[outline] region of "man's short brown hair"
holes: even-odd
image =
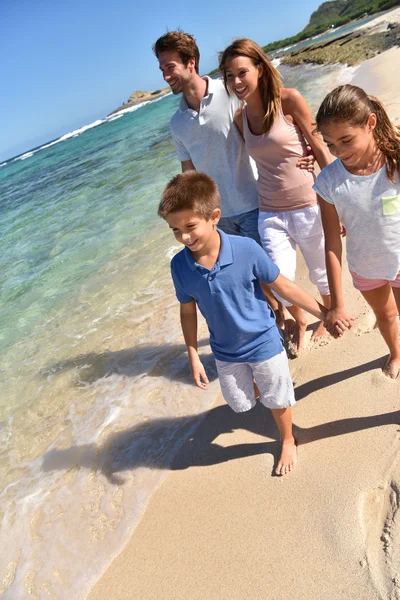
[[[163,192],[161,201],[158,210],[158,215],[165,219],[170,214],[185,210],[192,210],[198,213],[207,220],[211,218],[214,210],[220,208],[220,198],[217,185],[213,179],[207,175],[203,173],[193,170],[177,175],[168,183]]]
[[[176,51],[179,55],[184,65],[187,66],[189,60],[193,58],[195,61],[195,69],[198,74],[199,72],[199,67],[200,53],[194,37],[191,35],[178,30],[176,31],[172,31],[165,34],[158,39],[153,46],[153,51],[158,59],[161,53],[167,51]]]

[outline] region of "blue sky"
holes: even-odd
[[[176,0],[170,2],[158,0],[119,3],[102,0],[0,0],[0,53],[2,65],[0,71],[0,161],[20,153],[105,116],[124,101],[136,90],[152,90],[163,86],[156,60],[150,49],[154,41],[165,32],[179,27],[195,36],[201,52],[200,72],[207,72],[217,66],[217,53],[237,37],[250,37],[261,45],[296,34],[307,24],[311,14],[320,4],[320,0],[286,0],[282,2],[267,0],[232,0],[228,3],[205,0],[195,8],[195,4]]]

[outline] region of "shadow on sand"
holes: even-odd
[[[112,484],[120,484],[124,481],[120,473],[139,467],[178,470],[196,466],[207,466],[258,454],[272,454],[275,464],[279,457],[280,445],[278,441],[278,433],[270,411],[258,403],[254,409],[246,413],[236,414],[226,405],[218,406],[197,416],[155,419],[110,436],[102,446],[91,444],[72,447],[66,450],[54,450],[44,455],[43,471],[64,470],[77,465],[84,468],[100,470]],[[364,417],[343,419],[325,423],[309,428],[294,427],[294,432],[300,444],[311,443],[321,439],[343,435],[375,427],[400,423],[400,409],[394,412]],[[332,375],[322,377],[298,387],[295,392],[298,399],[304,398],[312,392],[345,380],[363,372],[380,367],[382,358]],[[243,429],[276,441],[222,446],[215,442],[221,434],[229,434],[237,429]]]

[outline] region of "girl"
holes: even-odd
[[[354,285],[362,294],[375,313],[379,329],[391,353],[383,370],[388,377],[397,378],[400,366],[400,350],[397,317],[400,306],[400,132],[391,122],[380,101],[368,95],[359,87],[344,85],[335,89],[324,99],[316,118],[317,128],[321,133],[331,152],[337,159],[323,170],[317,178],[314,188],[319,195],[326,240],[326,261],[332,300],[326,323],[329,332],[336,326],[350,329],[352,319],[344,309],[341,279],[341,264],[342,246],[340,236],[339,219],[347,230],[347,258]]]
[[[221,54],[220,65],[226,87],[246,104],[235,116],[235,122],[243,135],[248,153],[255,160],[259,175],[258,183],[259,201],[259,232],[264,249],[286,277],[294,281],[296,266],[296,243],[300,247],[308,267],[310,279],[318,287],[325,307],[331,306],[325,263],[323,233],[317,198],[312,188],[314,181],[313,173],[297,168],[296,163],[305,153],[305,136],[309,142],[320,167],[325,167],[332,159],[318,136],[313,135],[313,118],[305,100],[297,90],[283,88],[279,73],[256,43],[247,39],[238,39]],[[278,297],[282,304],[287,306],[297,325],[293,343],[297,354],[303,347],[307,320],[302,310]],[[322,322],[312,337],[317,339],[326,333]]]

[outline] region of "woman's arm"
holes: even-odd
[[[339,320],[344,324],[346,328],[351,328],[353,318],[349,316],[344,306],[342,283],[342,251],[341,226],[337,212],[334,206],[318,196],[318,200],[321,208],[321,214],[325,237],[325,251],[326,265],[331,298],[331,306],[326,318],[326,326],[329,332],[332,330]]]
[[[322,169],[332,162],[333,158],[326,146],[324,144],[319,134],[315,132],[315,122],[309,106],[304,98],[298,90],[284,88],[282,91],[282,109],[285,116],[290,115],[293,119],[295,123],[301,130],[308,143],[311,147],[319,166]]]

